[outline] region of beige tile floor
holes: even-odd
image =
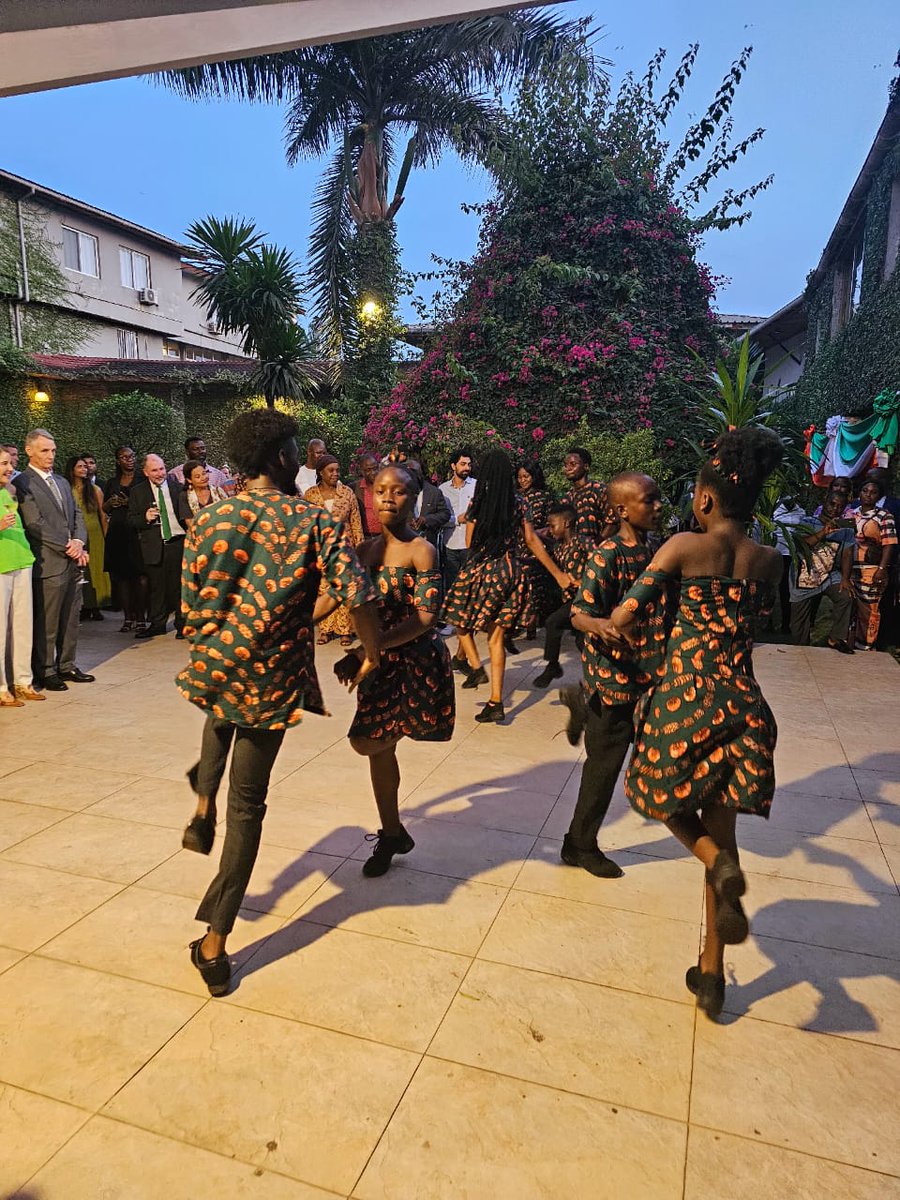
[[[332,719],[310,718],[288,735],[274,774],[262,851],[231,943],[237,984],[229,998],[212,1001],[187,959],[194,904],[211,876],[212,862],[180,850],[180,831],[191,809],[183,772],[197,754],[201,718],[171,686],[185,649],[171,639],[141,645],[118,635],[110,622],[83,629],[81,665],[95,667],[98,682],[2,715],[0,771],[0,1200],[304,1200],[336,1196],[361,1200],[754,1200],[760,1195],[900,1200],[900,742],[897,735],[898,666],[889,658],[765,646],[757,652],[758,672],[780,724],[778,795],[770,823],[741,819],[754,937],[729,953],[727,1007],[719,1025],[697,1016],[682,975],[697,953],[702,928],[701,871],[662,828],[631,813],[619,787],[602,839],[627,872],[621,881],[601,881],[559,865],[558,853],[579,785],[579,754],[566,744],[556,697],[530,687],[539,664],[534,646],[509,664],[509,724],[483,729],[471,720],[484,696],[460,691],[457,734],[449,745],[401,747],[403,805],[417,850],[380,881],[359,874],[375,819],[366,770],[344,740],[353,702],[329,680],[333,649],[319,654]]]

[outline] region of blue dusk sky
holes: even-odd
[[[642,73],[656,48],[666,47],[672,68],[691,41],[700,41],[700,57],[675,124],[675,134],[705,109],[728,66],[746,44],[755,48],[733,110],[737,135],[763,125],[767,134],[727,176],[727,185],[738,189],[772,172],[774,184],[754,201],[752,219],[741,228],[708,235],[703,255],[715,274],[728,278],[717,299],[720,311],[767,315],[798,294],[821,253],[883,117],[900,39],[900,9],[895,0],[777,0],[760,0],[754,5],[655,0],[607,6],[579,1],[558,7],[565,15],[590,17],[599,28],[597,50],[611,61],[614,84],[627,69]],[[0,100],[0,166],[178,239],[192,221],[208,213],[245,215],[305,261],[309,207],[320,164],[307,161],[289,170],[282,151],[282,111],[276,107],[187,102],[142,77]],[[470,257],[477,240],[477,218],[461,213],[460,204],[480,201],[489,194],[488,178],[450,156],[436,169],[412,174],[397,222],[405,269],[428,270],[432,253],[451,258]]]

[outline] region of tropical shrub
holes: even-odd
[[[523,86],[511,118],[510,147],[496,163],[500,181],[495,199],[483,208],[479,247],[473,262],[436,272],[444,283],[436,304],[440,331],[428,353],[394,390],[389,406],[416,430],[441,422],[448,411],[485,419],[512,452],[535,453],[549,437],[567,436],[585,419],[591,429],[617,436],[652,428],[656,449],[669,457],[691,457],[681,435],[694,414],[697,358],[714,359],[723,343],[710,303],[717,284],[697,255],[701,233],[746,220],[745,203],[767,180],[737,196],[729,192],[702,215],[693,210],[710,183],[762,134],[758,130],[736,146],[729,146],[731,101],[749,52],[733,66],[708,112],[671,155],[662,130],[690,73],[697,47],[691,47],[662,98],[653,95],[663,57],[659,54],[642,82],[628,76],[615,97],[603,83],[564,63],[550,65]],[[692,180],[681,183],[683,169],[706,153],[709,159]]]

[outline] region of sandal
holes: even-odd
[[[231,978],[231,964],[227,954],[223,954],[211,959],[203,959],[200,950],[203,938],[190,943],[190,955],[192,964],[196,967],[208,988],[211,996],[218,997],[227,994]]]
[[[353,646],[354,640],[352,636],[346,635],[340,638],[340,646],[344,648],[349,648]]]
[[[135,627],[135,623],[130,620],[125,620],[120,628],[119,633],[126,633],[133,632]]]
[[[316,644],[320,645],[324,645],[328,644],[331,635],[322,633],[318,636],[316,640]]]

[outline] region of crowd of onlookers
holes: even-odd
[[[112,477],[99,481],[95,455],[85,452],[68,458],[63,473],[56,470],[56,442],[49,431],[35,428],[25,438],[26,464],[20,472],[17,446],[0,444],[0,706],[17,707],[74,684],[94,681],[76,662],[79,624],[104,619],[104,610],[123,612],[121,632],[142,640],[165,634],[172,615],[176,638],[183,638],[180,604],[181,563],[186,532],[199,510],[236,492],[243,482],[227,468],[209,464],[204,438],[192,435],[185,443],[185,462],[170,471],[162,457],[150,453],[139,462],[133,447],[118,447]],[[898,642],[897,532],[900,501],[891,494],[886,470],[873,470],[861,480],[854,500],[851,479],[835,478],[820,505],[809,514],[796,497],[784,497],[774,512],[775,534],[785,565],[780,592],[781,630],[798,644],[808,644],[823,596],[831,603],[828,645],[845,653]],[[312,438],[296,478],[297,492],[341,521],[353,548],[381,532],[373,501],[373,482],[382,461],[401,461],[419,485],[411,526],[437,548],[445,588],[448,592],[467,558],[467,516],[475,490],[474,451],[464,446],[452,452],[444,481],[436,486],[418,461],[397,450],[383,459],[369,452],[360,460],[360,478],[350,486],[340,479],[340,463],[320,438]],[[562,572],[575,577],[586,553],[614,528],[604,485],[590,478],[591,456],[587,450],[573,446],[561,465],[569,489],[559,501],[550,493],[538,462],[521,462],[517,468],[518,497],[525,517],[542,535]],[[524,543],[516,548],[531,573],[539,622],[545,626],[545,668],[535,683],[543,688],[562,673],[559,658],[563,633],[568,629],[571,595],[561,591]],[[353,643],[353,630],[347,610],[339,607],[317,626],[319,644],[338,638],[343,646]],[[464,670],[465,657],[459,649],[454,660]],[[518,652],[508,636],[507,652]],[[537,624],[525,634],[536,637]]]

